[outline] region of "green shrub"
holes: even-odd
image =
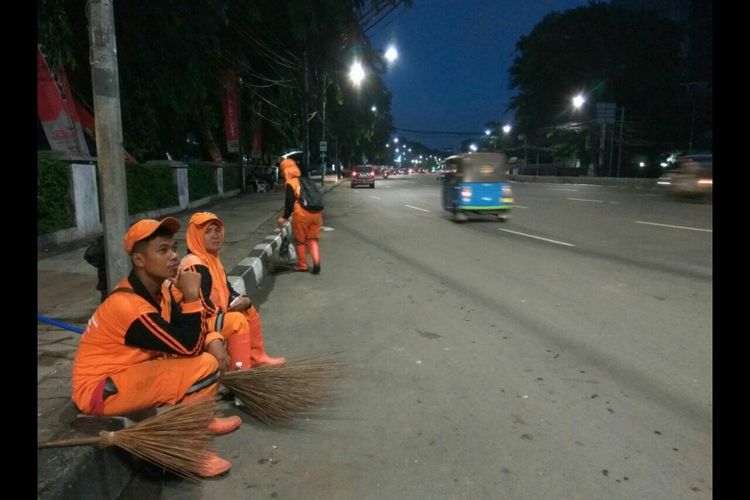
[[[241,188],[241,168],[237,165],[225,165],[223,168],[223,184],[224,192],[227,192]]]
[[[210,196],[218,194],[217,188],[215,180],[216,167],[195,163],[191,163],[188,167],[189,198],[191,202]]]
[[[126,165],[125,169],[127,186],[128,212],[132,215],[149,211],[179,205],[179,200],[172,167],[168,166],[154,165],[145,166],[141,165]]]
[[[71,167],[65,162],[53,159],[39,158],[37,162],[38,166],[37,177],[37,234],[41,235],[68,228],[75,227],[74,205],[71,194]]]

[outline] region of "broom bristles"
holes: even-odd
[[[38,447],[73,446],[84,444],[98,444],[102,447],[114,445],[158,466],[168,469],[180,476],[190,479],[200,479],[199,471],[207,456],[212,450],[212,436],[208,431],[208,426],[216,413],[216,401],[210,400],[176,405],[166,409],[158,414],[119,431],[101,431],[97,442],[91,442],[90,438],[54,442],[40,443]]]
[[[253,417],[265,424],[272,425],[286,422],[297,416],[313,414],[315,409],[331,396],[333,383],[341,377],[346,365],[332,355],[321,355],[289,360],[278,366],[261,366],[250,369],[225,373],[221,382],[244,403],[246,411]]]

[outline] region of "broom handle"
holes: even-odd
[[[77,446],[99,444],[102,442],[102,438],[98,436],[93,437],[79,438],[38,443],[38,448],[47,448],[60,447]]]

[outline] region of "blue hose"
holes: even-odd
[[[78,327],[61,322],[54,319],[50,318],[40,315],[37,316],[39,321],[55,326],[77,333],[82,334],[85,329]]]

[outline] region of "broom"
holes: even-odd
[[[286,361],[283,365],[273,366],[261,366],[246,370],[226,372],[220,382],[235,395],[244,405],[245,410],[253,417],[265,424],[272,425],[286,422],[299,415],[312,414],[314,409],[330,397],[333,382],[340,378],[345,367],[344,363],[338,360],[332,355],[321,355]]]
[[[96,436],[38,443],[38,448],[45,448],[90,445],[98,445],[102,448],[115,445],[147,461],[170,470],[178,475],[188,479],[200,479],[198,472],[207,455],[211,450],[211,436],[206,429],[215,415],[216,402],[211,400],[200,402],[176,405],[168,408],[158,414],[119,431],[102,431]]]

